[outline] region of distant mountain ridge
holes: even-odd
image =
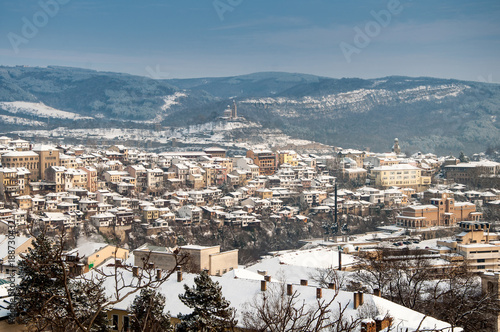
[[[64,67],[0,67],[0,130],[5,131],[45,127],[49,129],[59,126],[90,128],[104,125],[134,128],[160,124],[171,127],[206,123],[218,119],[227,105],[236,100],[239,115],[266,128],[278,128],[291,137],[312,140],[331,145],[386,151],[392,144],[393,137],[399,137],[403,151],[414,152],[418,150],[442,154],[485,150],[488,145],[497,145],[500,140],[500,126],[497,118],[500,112],[500,85],[496,84],[423,77],[418,78],[395,76],[373,79],[345,78],[339,79],[294,73],[266,72],[229,77],[157,80],[133,75]]]

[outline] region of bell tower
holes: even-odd
[[[392,148],[392,152],[396,153],[398,156],[401,152],[401,148],[400,150],[399,142],[398,138],[395,138],[394,140],[394,144]]]
[[[231,114],[231,118],[236,119],[237,117],[237,106],[234,100],[233,101],[233,105]]]

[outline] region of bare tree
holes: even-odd
[[[175,269],[160,274],[149,261],[150,254],[144,259],[144,268],[135,268],[122,264],[117,256],[118,250],[114,251],[114,263],[109,266],[94,269],[89,273],[75,278],[71,278],[69,267],[64,255],[65,241],[65,233],[58,237],[56,244],[50,242],[43,233],[35,238],[41,243],[34,256],[31,251],[19,265],[26,266],[27,273],[21,274],[22,279],[19,287],[16,288],[15,299],[11,307],[12,311],[19,314],[18,320],[23,323],[28,323],[31,331],[79,331],[86,332],[103,330],[105,313],[119,303],[144,289],[156,289],[162,284],[174,273]],[[174,252],[175,266],[185,265],[190,257]],[[50,287],[40,288],[40,292],[33,292],[30,288],[38,282],[37,277],[43,278]],[[113,290],[111,297],[107,297],[104,292],[105,286],[109,290],[110,284]],[[133,272],[134,278],[126,277]],[[47,259],[43,259],[44,255],[49,255]]]
[[[435,257],[424,251],[407,250],[403,251],[385,249],[369,256],[366,256],[360,270],[356,271],[355,278],[373,289],[380,289],[383,297],[392,301],[436,318],[450,323],[452,328],[460,326],[467,330],[493,331],[493,324],[499,312],[498,301],[490,295],[481,293],[480,278],[472,272],[465,261],[454,262],[445,267],[437,268],[430,263]]]
[[[344,314],[349,304],[343,305],[337,301],[338,291],[337,289],[331,299],[317,299],[315,303],[309,304],[300,299],[300,294],[295,290],[291,295],[287,295],[287,286],[283,283],[272,283],[268,289],[257,296],[251,301],[246,303],[242,321],[245,327],[257,331],[282,332],[289,331],[293,332],[306,331],[322,331],[326,330],[342,332],[354,331],[360,323],[360,319],[355,317],[348,317]]]

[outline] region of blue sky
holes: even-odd
[[[427,76],[482,81],[500,82],[500,1],[496,0],[433,0],[343,0],[267,0],[99,0],[18,0],[14,1],[0,0],[0,65],[30,65],[35,66],[60,65],[129,73],[157,78],[175,78],[236,75],[262,71],[279,71],[307,73],[332,77],[354,77],[371,78],[392,75]],[[383,18],[377,22],[374,13]]]

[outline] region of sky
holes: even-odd
[[[267,71],[299,72],[337,78],[346,77],[374,78],[395,75],[437,77],[500,83],[500,1],[496,0],[295,0],[20,0],[13,1],[0,0],[0,65],[18,65],[41,66],[55,65],[79,67],[103,71],[121,72],[161,79],[236,75]]]

